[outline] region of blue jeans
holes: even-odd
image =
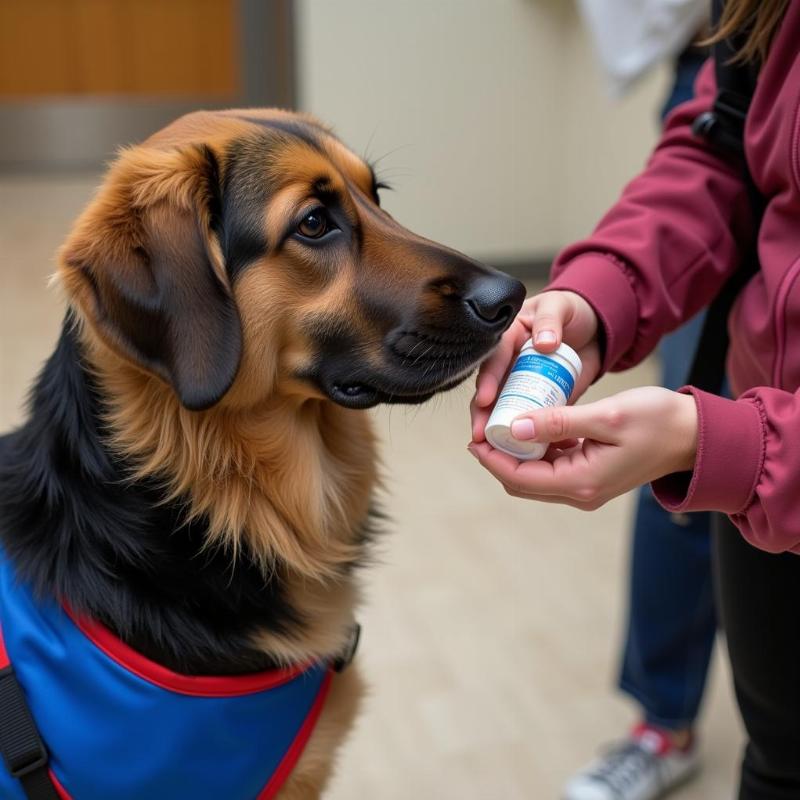
[[[717,626],[711,563],[711,514],[672,515],[657,504],[648,485],[640,489],[632,540],[628,629],[618,686],[642,706],[645,719],[652,724],[671,729],[690,727],[696,718],[702,698]],[[662,340],[660,350],[663,366],[662,385],[675,390],[685,382],[702,324],[702,314]],[[693,80],[702,62],[702,58],[684,55],[678,60],[674,87],[663,113],[691,96]]]

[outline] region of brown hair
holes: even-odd
[[[761,64],[765,60],[774,36],[785,14],[789,0],[729,0],[725,5],[720,22],[717,28],[703,44],[709,45],[738,34],[742,37],[742,43],[734,60]]]

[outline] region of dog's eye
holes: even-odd
[[[318,239],[325,235],[330,229],[330,224],[329,219],[326,213],[323,209],[315,209],[307,214],[297,225],[297,230],[302,236],[312,239]]]

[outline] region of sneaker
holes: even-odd
[[[602,756],[572,778],[564,789],[563,800],[653,800],[662,796],[691,778],[699,770],[699,759],[696,745],[692,744],[685,750],[677,749],[664,732],[642,723],[634,729],[626,740],[612,747]]]

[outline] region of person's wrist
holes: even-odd
[[[676,413],[675,431],[676,435],[675,441],[678,447],[676,456],[674,472],[687,471],[693,471],[696,461],[698,438],[698,413],[695,398],[690,394],[675,393]]]

